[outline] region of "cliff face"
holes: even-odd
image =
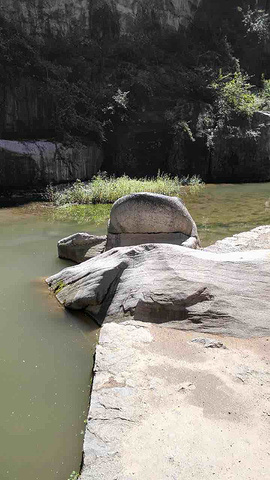
[[[201,1],[202,0],[115,0],[114,3],[116,8],[120,15],[122,28],[127,31],[130,23],[139,14],[150,13],[152,17],[156,17],[159,22],[164,25],[168,25],[177,29],[180,25],[187,26],[193,18]]]
[[[50,139],[59,143],[74,142],[74,137],[85,143],[92,142],[103,143],[104,162],[101,168],[113,174],[128,174],[133,176],[154,175],[158,170],[180,175],[200,174],[205,181],[244,181],[269,179],[269,120],[261,133],[261,137],[248,151],[221,138],[213,159],[205,142],[206,123],[214,124],[215,95],[209,86],[220,70],[235,72],[239,65],[252,77],[259,88],[263,71],[266,79],[270,77],[269,56],[255,34],[248,36],[243,23],[243,14],[250,3],[246,0],[239,0],[239,6],[232,0],[221,1],[213,0],[0,0],[0,138],[16,141],[21,140]],[[54,171],[55,181],[69,181],[76,175],[86,179],[92,169],[68,176],[60,162],[63,175]],[[12,160],[15,169],[18,163],[13,160],[13,156],[2,149],[0,153],[0,163],[5,156],[5,175],[8,175],[8,162]],[[251,6],[269,11],[269,0],[250,0]],[[32,178],[50,178],[41,168]],[[21,156],[31,157],[24,151]],[[71,166],[73,159],[69,156]]]
[[[181,25],[186,26],[194,16],[201,0],[75,0],[31,0],[0,0],[0,14],[8,20],[17,23],[28,33],[32,35],[44,35],[62,33],[67,33],[71,30],[77,29],[81,32],[93,28],[93,16],[105,7],[108,7],[119,16],[121,31],[127,31],[135,20],[137,15],[149,15],[164,25],[169,25],[177,29]]]
[[[45,186],[51,183],[56,184],[75,181],[77,179],[86,180],[90,178],[100,169],[103,158],[101,150],[94,144],[79,148],[66,148],[61,145],[45,141],[27,142],[0,140],[0,191],[15,188],[28,188],[40,186]]]
[[[62,0],[0,0],[0,17],[24,32],[39,45],[46,39],[50,41],[54,37],[65,38],[65,35],[72,35],[76,38],[81,38],[85,35],[94,35],[96,39],[106,35],[129,31],[138,19],[150,19],[153,23],[157,22],[161,25],[168,25],[177,30],[180,25],[188,25],[202,0]],[[44,94],[40,92],[38,81],[30,76],[22,79],[19,74],[16,79],[13,75],[10,81],[5,81],[0,90],[0,100],[2,107],[0,113],[0,137],[12,139],[46,137],[51,135],[50,119],[51,115],[49,98],[44,100]]]
[[[0,14],[7,20],[20,25],[22,30],[32,35],[36,35],[56,33],[67,33],[70,29],[75,28],[83,29],[88,28],[89,5],[92,3],[91,0],[56,0],[0,0]]]

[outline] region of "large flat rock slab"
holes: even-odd
[[[156,325],[130,321],[123,324],[110,323],[103,326],[96,354],[95,373],[89,414],[84,444],[84,462],[80,480],[176,480],[185,479],[207,480],[214,478],[221,480],[256,480],[269,477],[270,465],[269,449],[270,445],[270,409],[269,405],[270,379],[269,362],[270,358],[269,338],[258,338],[250,340],[215,336],[210,339],[204,335],[161,328]]]
[[[184,248],[180,246],[164,244],[148,244],[132,247],[116,248],[75,266],[67,268],[47,280],[48,284],[55,292],[58,299],[66,308],[84,310],[100,324],[113,321],[120,322],[130,318],[140,321],[149,322],[184,330],[192,330],[243,337],[266,335],[270,333],[270,250],[259,250],[221,254]]]

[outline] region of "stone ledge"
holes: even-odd
[[[227,237],[214,243],[214,244],[207,247],[203,250],[207,251],[219,253],[224,253],[244,251],[250,250],[265,249],[270,249],[270,225],[264,225],[255,228],[249,231],[236,234],[231,237]]]
[[[130,321],[120,325],[114,323],[103,325],[96,355],[94,382],[84,444],[84,462],[80,480],[181,480],[208,480],[214,476],[219,480],[236,480],[266,478],[269,468],[268,444],[270,440],[268,395],[270,382],[268,339],[238,340],[231,338],[215,336],[215,341],[227,347],[223,349],[205,348],[203,343],[192,342],[198,334],[164,329],[154,325]],[[198,339],[205,339],[204,335],[200,334]]]

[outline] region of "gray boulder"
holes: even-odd
[[[197,228],[195,223],[185,206],[179,198],[162,195],[143,192],[125,196],[116,201],[112,208],[108,228],[107,250],[115,247],[137,245],[147,243],[169,243],[196,248],[199,244]]]
[[[78,310],[83,309],[100,324],[112,321],[121,322],[129,316],[139,321],[150,322],[185,330],[194,330],[203,332],[218,333],[242,337],[266,335],[270,333],[270,249],[236,253],[222,254],[184,248],[180,246],[165,244],[147,244],[133,247],[115,248],[81,264],[68,268],[46,280],[55,293],[59,301],[67,308]]]
[[[105,250],[107,236],[99,236],[91,235],[87,233],[77,233],[60,240],[57,245],[58,249],[58,255],[60,258],[67,259],[71,260],[77,263],[80,263],[93,257],[101,253]]]

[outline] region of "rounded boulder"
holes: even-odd
[[[188,236],[192,236],[197,237],[197,229],[194,221],[181,200],[176,197],[171,197],[159,194],[143,193],[134,193],[136,194],[127,195],[116,201],[112,207],[108,229],[108,233],[116,234],[127,233],[133,234],[142,233],[167,233],[180,232]]]

